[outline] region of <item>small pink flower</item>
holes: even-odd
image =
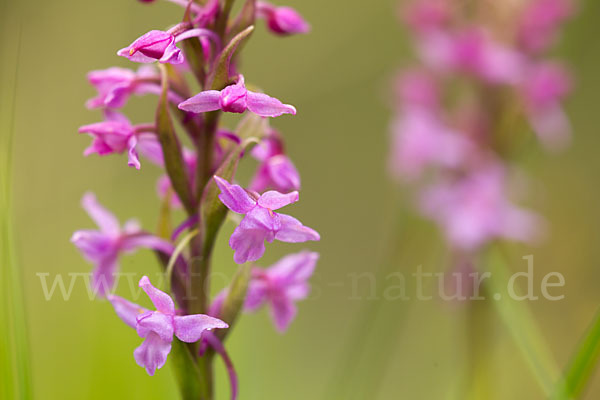
[[[310,30],[310,26],[302,17],[299,13],[292,8],[288,7],[278,7],[263,1],[257,1],[256,5],[257,13],[257,17],[265,19],[268,27],[273,33],[281,35],[302,34],[308,33]]]
[[[138,248],[147,248],[159,251],[169,255],[174,251],[173,246],[164,240],[142,231],[136,221],[132,220],[125,223],[123,230],[114,215],[100,205],[92,193],[87,193],[82,200],[83,207],[98,226],[100,230],[80,230],[74,233],[71,240],[79,249],[87,260],[95,265],[92,277],[92,286],[100,295],[104,295],[114,287],[114,274],[118,268],[118,258],[121,253],[132,253]]]
[[[92,154],[104,155],[118,153],[128,152],[128,165],[137,169],[141,168],[137,148],[151,149],[160,148],[155,134],[151,132],[139,131],[137,127],[132,125],[126,117],[116,112],[107,110],[105,113],[107,119],[103,122],[86,125],[79,128],[79,133],[85,133],[90,134],[93,138],[92,144],[83,152],[85,156]]]
[[[179,48],[175,44],[175,35],[164,31],[152,30],[134,41],[131,45],[118,51],[117,54],[135,62],[146,63],[151,63],[157,61],[163,63],[180,64],[184,62],[184,57]]]
[[[183,342],[190,343],[199,341],[203,334],[214,329],[228,328],[227,324],[219,319],[202,314],[197,314],[181,316],[176,313],[174,302],[169,295],[154,287],[146,275],[140,280],[139,285],[149,297],[157,311],[151,311],[118,296],[112,295],[108,297],[118,316],[129,326],[135,329],[140,337],[145,338],[144,342],[134,351],[134,357],[138,365],[145,368],[150,376],[154,375],[156,369],[163,367],[169,354],[174,336]]]
[[[558,64],[547,62],[531,67],[521,86],[521,91],[530,123],[536,133],[544,145],[551,149],[557,149],[564,148],[570,139],[571,127],[567,116],[562,107],[561,103],[570,91],[571,87],[570,77],[566,70]]]
[[[220,91],[214,90],[204,91],[181,103],[178,107],[183,110],[195,113],[200,113],[218,110],[220,109],[226,112],[239,113],[243,113],[246,109],[260,116],[267,117],[276,117],[285,114],[289,114],[296,115],[296,110],[294,106],[284,104],[280,101],[265,94],[253,92],[246,89],[244,81],[244,77],[240,75],[237,83],[229,86]]]
[[[568,0],[534,0],[527,6],[522,15],[519,28],[518,37],[521,44],[527,51],[535,52],[539,52],[543,51],[551,45],[561,24],[572,14],[572,3]]]
[[[295,302],[306,298],[310,290],[308,280],[314,272],[319,253],[304,251],[299,253],[288,255],[267,269],[254,268],[252,272],[252,278],[250,282],[244,307],[246,311],[255,311],[264,304],[268,304],[275,327],[280,332],[285,332],[297,313]]]
[[[472,29],[456,34],[438,31],[425,34],[420,38],[419,49],[422,58],[429,67],[435,70],[445,72],[452,72],[457,71],[470,74],[489,83],[496,84],[514,84],[519,82],[522,78],[525,62],[523,55],[516,51],[493,41],[487,37],[484,31]]]
[[[292,192],[285,194],[274,191],[269,191],[260,195],[253,192],[249,192],[237,185],[233,185],[218,176],[213,176],[221,192],[219,199],[231,210],[245,216],[230,238],[229,244],[234,251],[234,261],[239,264],[260,259],[265,251],[265,241],[271,243],[276,239],[284,242],[297,243],[311,240],[316,241],[320,240],[319,234],[312,229],[302,225],[300,221],[288,215],[276,213],[272,211],[298,201],[298,192]]]
[[[459,248],[466,250],[475,250],[490,241],[497,238],[503,238],[521,241],[531,241],[536,239],[539,233],[538,229],[540,222],[538,217],[511,204],[506,198],[506,179],[504,171],[498,165],[481,169],[456,181],[441,182],[423,193],[421,206],[424,214],[436,220],[442,227],[449,242]]]
[[[415,107],[406,109],[403,114],[392,122],[392,151],[390,163],[392,174],[399,178],[411,180],[419,177],[427,167],[438,166],[453,168],[459,166],[466,158],[472,148],[468,140],[459,132],[454,131],[446,127],[433,112]]]
[[[262,192],[268,189],[273,189],[282,192],[287,192],[300,189],[300,177],[297,170],[287,155],[285,155],[282,140],[280,136],[276,131],[272,129],[269,136],[261,141],[261,143],[254,147],[251,153],[253,157],[260,161],[258,169],[249,186],[249,189],[256,192]]]
[[[91,71],[88,75],[88,81],[98,90],[98,95],[86,102],[86,107],[90,109],[97,108],[108,108],[115,109],[123,107],[132,95],[160,94],[161,88],[159,84],[150,82],[153,80],[157,80],[159,77],[152,66],[141,66],[136,73],[129,69],[114,67],[102,70]],[[169,92],[169,101],[178,103],[182,100],[174,92]]]
[[[450,13],[448,2],[444,1],[419,0],[410,5],[403,14],[404,14],[404,18],[408,25],[417,32],[421,33],[430,32],[436,30],[442,29],[449,19]]]

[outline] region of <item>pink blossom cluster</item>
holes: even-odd
[[[416,65],[401,72],[396,82],[396,109],[391,125],[391,147],[390,170],[397,179],[415,184],[420,212],[438,224],[450,245],[456,250],[471,254],[495,239],[534,241],[542,232],[540,218],[514,204],[511,198],[512,180],[516,168],[511,157],[530,137],[536,137],[544,148],[554,150],[563,148],[570,140],[570,125],[562,104],[571,87],[569,74],[561,63],[546,56],[548,49],[555,43],[561,26],[573,11],[569,0],[528,0],[519,2],[476,2],[469,8],[454,0],[415,0],[402,10],[403,20],[411,31],[418,60]]]
[[[264,304],[270,305],[277,330],[285,331],[297,313],[295,303],[309,295],[308,281],[318,260],[318,253],[303,251],[287,256],[269,269],[241,265],[234,281],[213,299],[209,298],[211,257],[216,238],[229,210],[243,215],[229,240],[235,263],[244,264],[259,260],[266,251],[265,244],[275,240],[292,243],[321,240],[319,234],[294,217],[274,211],[299,201],[300,175],[285,150],[283,136],[269,124],[269,118],[296,114],[296,108],[264,93],[255,86],[247,86],[243,75],[238,70],[240,44],[248,39],[257,20],[264,20],[269,31],[280,36],[307,33],[311,27],[294,9],[254,0],[245,0],[236,15],[232,15],[232,1],[167,0],[182,7],[183,19],[167,30],[150,30],[116,53],[123,58],[142,65],[138,70],[116,67],[89,72],[88,79],[98,94],[86,103],[88,108],[101,110],[105,120],[80,127],[79,132],[90,136],[92,140],[83,155],[127,154],[128,165],[139,170],[147,160],[164,171],[157,182],[161,231],[154,233],[145,230],[134,220],[123,225],[88,192],[81,204],[99,228],[76,231],[71,240],[94,267],[92,281],[95,291],[110,301],[119,317],[145,340],[134,352],[135,361],[151,375],[164,365],[175,341],[190,343],[184,347],[195,364],[209,363],[212,358],[203,357],[208,348],[222,356],[230,373],[233,399],[237,394],[237,380],[233,366],[222,342],[238,313],[244,309],[253,311]],[[167,290],[158,290],[145,275],[139,283],[154,305],[154,312],[113,294],[120,256],[143,248],[155,251],[166,274]],[[158,104],[144,123],[133,123],[125,115],[123,109],[133,95],[158,95]],[[255,159],[256,171],[246,189],[233,181],[239,160],[249,155]],[[229,128],[220,121],[222,113],[245,114],[234,129]],[[212,374],[208,373],[198,385],[212,388]],[[188,382],[182,390],[199,386]],[[194,393],[184,393],[185,398],[196,398]],[[177,241],[187,231],[185,240]]]

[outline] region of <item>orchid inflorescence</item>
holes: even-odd
[[[415,0],[402,10],[403,19],[413,34],[419,64],[400,73],[396,84],[397,106],[391,126],[392,139],[390,168],[394,176],[402,181],[417,184],[418,207],[423,214],[438,224],[451,248],[462,257],[468,259],[496,239],[535,241],[543,232],[543,223],[540,217],[515,205],[509,200],[510,178],[516,170],[513,156],[536,136],[546,150],[559,150],[569,143],[570,125],[561,104],[570,89],[570,78],[561,62],[546,59],[545,54],[556,38],[561,25],[572,12],[572,4],[567,0],[532,0],[513,2],[470,2],[435,0]]]
[[[143,66],[136,70],[114,67],[89,73],[88,78],[99,94],[85,104],[89,109],[102,109],[105,121],[82,126],[79,131],[92,136],[92,142],[83,155],[127,154],[129,166],[141,169],[141,158],[166,170],[157,185],[161,206],[159,233],[145,232],[135,220],[123,225],[88,192],[81,204],[98,226],[98,230],[79,230],[71,240],[94,266],[92,281],[95,292],[109,300],[119,317],[145,340],[134,352],[135,361],[151,375],[163,366],[172,348],[183,352],[180,378],[195,380],[181,383],[183,397],[209,399],[213,397],[211,363],[213,352],[222,357],[229,371],[233,398],[237,395],[237,379],[231,361],[222,343],[240,311],[252,311],[268,303],[277,331],[285,331],[296,314],[296,301],[306,298],[309,291],[308,281],[318,260],[318,253],[304,251],[286,256],[269,269],[250,264],[263,256],[266,242],[280,241],[294,243],[320,240],[319,234],[291,216],[273,211],[297,201],[300,182],[298,171],[285,152],[281,134],[270,126],[267,118],[296,113],[296,108],[257,90],[247,90],[243,75],[238,72],[239,47],[251,34],[257,19],[263,19],[271,32],[282,36],[309,32],[310,27],[295,10],[255,0],[245,0],[237,16],[231,17],[233,0],[168,0],[185,8],[182,21],[167,30],[151,30],[116,53]],[[155,251],[166,273],[166,290],[158,290],[145,275],[139,283],[156,308],[153,312],[113,293],[119,257],[142,247]],[[229,210],[244,215],[229,240],[235,263],[241,264],[231,283],[210,301],[211,257],[217,234]],[[120,110],[133,96],[149,95],[159,95],[154,121],[134,125]],[[240,159],[251,154],[260,164],[247,189],[232,182]],[[232,132],[218,121],[223,112],[246,113]],[[175,230],[169,231],[171,213],[167,210],[182,208],[186,215]],[[194,96],[191,88],[197,86],[202,90]],[[172,117],[178,119],[178,130],[173,123]]]

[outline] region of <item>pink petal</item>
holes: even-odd
[[[157,310],[165,314],[174,315],[175,309],[173,301],[169,295],[161,291],[153,286],[147,276],[143,276],[139,283],[139,287],[141,287],[150,298]]]
[[[277,99],[269,96],[265,94],[248,91],[247,94],[247,106],[250,111],[258,115],[265,117],[276,117],[285,114],[290,114],[295,115],[296,111],[295,107],[283,103]]]
[[[178,108],[190,112],[197,113],[201,113],[210,111],[214,111],[220,109],[219,98],[220,100],[220,92],[215,90],[207,90],[209,91],[204,91],[186,100],[178,105]]]
[[[285,332],[296,315],[297,311],[295,304],[291,301],[284,297],[275,299],[271,303],[271,313],[276,329],[281,333]]]
[[[128,141],[128,164],[130,167],[134,167],[138,170],[139,170],[141,166],[136,149],[137,142],[137,138],[135,136],[131,136]]]
[[[136,322],[137,320],[136,328],[137,332],[140,337],[147,337],[152,332],[156,333],[163,341],[171,341],[174,333],[173,316],[160,312],[150,311],[137,317]]]
[[[151,249],[162,252],[167,255],[171,255],[174,250],[174,246],[169,242],[159,237],[149,234],[134,234],[125,236],[121,240],[121,249],[124,251],[130,251],[134,250],[138,248],[146,248]]]
[[[276,191],[269,191],[260,196],[258,200],[258,205],[265,208],[272,210],[278,209],[295,202],[299,200],[299,195],[297,191],[292,192],[285,194],[280,193]]]
[[[197,341],[202,337],[203,332],[219,328],[228,328],[228,324],[216,318],[206,315],[196,314],[194,315],[178,316],[174,317],[175,330],[175,334],[182,342],[192,343]]]
[[[92,288],[94,292],[101,296],[105,296],[114,288],[114,274],[118,268],[117,259],[117,254],[116,251],[97,263],[92,274]]]
[[[103,233],[110,236],[115,237],[119,235],[120,231],[120,224],[116,217],[110,212],[99,204],[94,194],[88,191],[82,198],[81,204],[84,209],[94,221]]]
[[[275,239],[285,242],[295,243],[309,241],[309,240],[316,241],[320,241],[320,235],[314,230],[308,227],[302,225],[300,221],[290,216],[283,214],[279,214],[281,224],[281,228],[276,232]]]
[[[267,235],[264,230],[258,229],[243,229],[242,227],[238,226],[234,231],[229,240],[230,247],[234,250],[234,261],[238,264],[242,264],[249,261],[255,261],[261,258],[265,251],[265,246],[264,242]]]
[[[218,176],[213,176],[214,180],[221,191],[219,198],[223,203],[226,206],[233,211],[242,214],[246,214],[256,206],[256,202],[243,188],[238,185],[233,185]]]
[[[113,295],[108,295],[107,298],[111,303],[118,317],[130,327],[136,329],[136,325],[137,323],[136,318],[142,314],[148,312],[148,310],[119,296]]]
[[[171,349],[171,341],[163,341],[156,333],[150,333],[139,347],[134,350],[134,357],[139,366],[144,367],[150,376],[154,375],[156,369],[160,369],[166,362],[167,357]]]

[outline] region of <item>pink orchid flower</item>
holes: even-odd
[[[289,158],[284,152],[283,143],[281,138],[277,131],[272,129],[268,137],[262,140],[258,145],[253,148],[251,153],[253,157],[260,161],[258,169],[249,186],[249,189],[256,192],[262,192],[268,189],[272,189],[281,192],[287,192],[300,189],[300,177],[297,170]]]
[[[89,134],[93,137],[92,144],[84,150],[84,155],[97,154],[101,156],[109,154],[128,152],[128,165],[139,170],[141,166],[138,155],[138,149],[148,149],[144,152],[150,152],[150,149],[160,148],[156,135],[152,132],[154,128],[150,125],[145,124],[134,126],[130,122],[126,117],[119,113],[106,110],[105,112],[106,120],[102,122],[86,125],[79,128],[79,133],[85,133]]]
[[[175,44],[181,41],[193,37],[208,37],[220,45],[220,40],[216,34],[210,30],[198,28],[188,30],[178,33],[172,33],[168,31],[153,30],[143,35],[137,39],[127,47],[119,50],[117,54],[132,61],[142,63],[152,63],[157,61],[161,63],[180,64],[184,63],[184,57],[181,51]]]
[[[468,250],[475,250],[493,239],[500,238],[522,241],[532,241],[538,238],[540,221],[536,215],[515,206],[506,199],[506,179],[505,174],[501,167],[494,166],[481,169],[457,181],[451,181],[441,182],[423,193],[421,207],[424,214],[437,221],[442,227],[449,242],[461,249]]]
[[[518,39],[525,50],[536,53],[543,51],[551,45],[561,24],[571,15],[573,6],[571,0],[534,0],[527,6],[522,14],[518,35]]]
[[[304,251],[299,253],[288,255],[267,269],[254,268],[252,272],[252,278],[249,284],[246,300],[243,308],[250,312],[255,311],[265,304],[269,305],[271,315],[276,328],[281,333],[285,332],[295,317],[297,312],[295,303],[299,300],[305,299],[308,295],[310,288],[308,281],[314,271],[319,254],[314,252]]]
[[[276,239],[280,241],[292,243],[304,242],[310,240],[316,241],[320,240],[319,234],[312,229],[302,225],[300,221],[288,215],[275,213],[273,210],[281,208],[298,200],[298,192],[292,192],[285,194],[274,191],[269,191],[262,194],[247,191],[238,185],[233,185],[218,176],[213,177],[221,192],[219,198],[229,209],[237,213],[245,215],[240,224],[235,230],[229,240],[230,247],[234,250],[234,261],[239,264],[260,259],[265,251],[265,241],[271,243]]]
[[[134,357],[138,365],[146,369],[147,373],[151,376],[166,363],[167,356],[170,352],[174,335],[183,342],[192,343],[200,340],[203,334],[214,329],[229,328],[226,323],[216,318],[201,314],[186,315],[182,316],[177,315],[174,303],[171,297],[153,286],[148,277],[144,276],[140,280],[139,285],[149,297],[157,311],[151,311],[115,295],[108,297],[118,316],[129,326],[135,329],[140,337],[145,338],[144,342],[134,351]]]
[[[162,252],[169,256],[175,250],[170,243],[153,235],[146,233],[140,229],[139,224],[133,220],[127,221],[122,229],[116,217],[98,203],[95,196],[91,193],[86,193],[82,200],[82,206],[98,226],[100,230],[80,230],[74,233],[71,240],[78,248],[86,259],[95,265],[92,277],[92,286],[97,293],[104,296],[114,287],[114,274],[118,268],[118,258],[121,253],[131,253],[140,248],[147,248]]]
[[[571,85],[569,74],[563,67],[555,63],[547,62],[531,67],[521,86],[521,91],[529,121],[534,130],[542,142],[547,148],[555,150],[564,148],[569,142],[571,131],[569,119],[563,109],[561,102],[570,93]]]
[[[270,3],[262,1],[257,1],[256,6],[257,18],[264,18],[270,31],[279,35],[304,34],[310,32],[310,26],[297,11],[290,7],[277,7]]]
[[[220,91],[214,90],[203,91],[178,105],[179,108],[188,112],[199,113],[220,110],[227,112],[238,113],[242,113],[247,110],[264,117],[276,117],[285,114],[290,114],[295,115],[296,111],[295,107],[283,103],[277,99],[262,93],[258,93],[247,90],[245,85],[243,76],[239,75],[238,82]]]
[[[87,101],[86,107],[90,109],[97,108],[110,108],[114,109],[123,107],[127,102],[130,96],[134,95],[155,94],[159,94],[161,89],[158,84],[148,82],[159,77],[152,66],[143,66],[136,72],[129,69],[114,67],[103,70],[99,70],[91,71],[88,75],[88,81],[95,87],[98,92],[97,96]],[[179,97],[170,92],[171,101]]]

